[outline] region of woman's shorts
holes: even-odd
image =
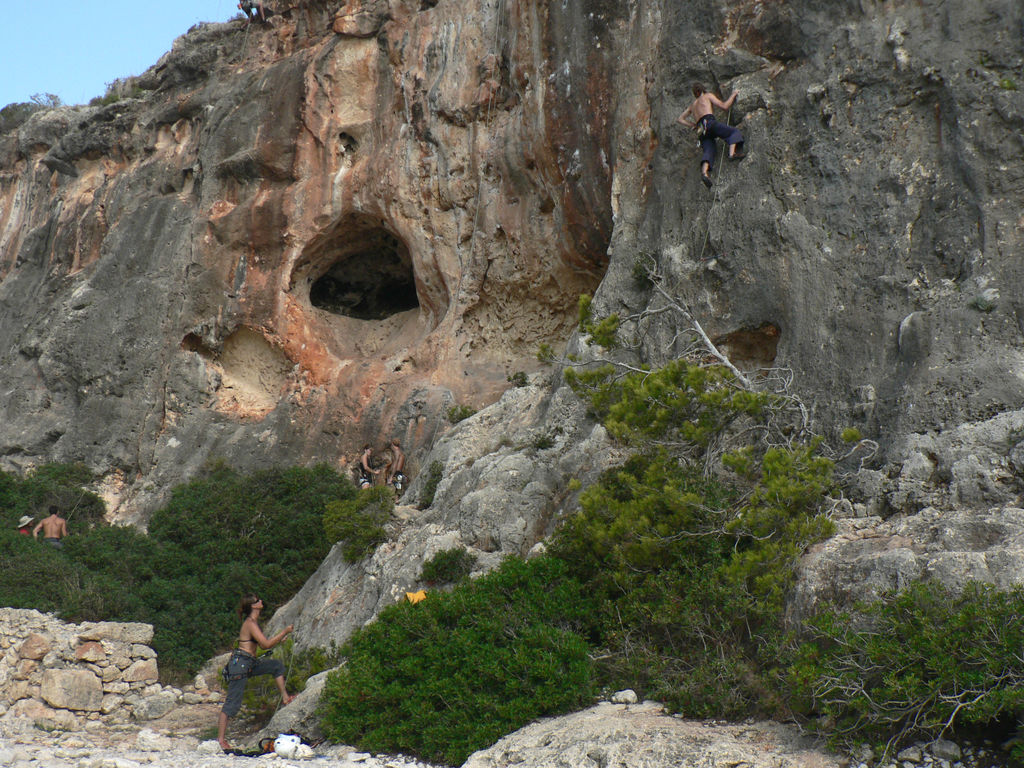
[[[221,710],[229,717],[235,716],[240,709],[246,684],[248,678],[260,675],[270,675],[276,678],[285,674],[284,664],[278,659],[266,656],[256,658],[241,651],[235,651],[226,669],[229,678],[226,698]],[[252,659],[252,665],[246,676],[236,677],[232,669],[239,669],[247,664],[248,659]],[[244,658],[238,659],[239,654]]]

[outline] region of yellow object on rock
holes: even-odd
[[[426,594],[424,590],[420,590],[416,592],[406,592],[406,598],[410,603],[415,604],[425,599],[426,598]]]

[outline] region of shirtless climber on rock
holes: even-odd
[[[738,94],[734,91],[730,97],[724,102],[711,93],[705,91],[701,84],[696,83],[691,87],[696,100],[678,117],[677,122],[695,129],[703,152],[701,164],[701,180],[709,189],[712,185],[710,174],[717,152],[715,138],[722,138],[729,146],[729,160],[740,160],[745,156],[743,149],[744,140],[740,130],[714,119],[714,107],[726,112],[731,108]],[[687,120],[688,115],[692,120]]]

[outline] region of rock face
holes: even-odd
[[[1024,190],[1024,165],[994,148],[1020,148],[1024,99],[1014,75],[1024,61],[1024,43],[1005,29],[1019,29],[1024,10],[999,0],[962,6],[797,2],[690,5],[684,10],[653,2],[622,5],[613,37],[635,41],[612,72],[608,97],[617,108],[610,126],[612,155],[610,263],[594,299],[598,312],[619,312],[633,361],[657,365],[686,352],[690,320],[634,276],[638,260],[661,274],[664,287],[735,364],[755,378],[765,367],[791,372],[793,391],[805,401],[815,430],[834,441],[840,429],[854,425],[879,448],[865,464],[858,455],[840,467],[852,477],[836,513],[864,536],[864,517],[878,517],[868,546],[842,536],[809,556],[793,611],[797,617],[823,596],[843,600],[867,572],[878,589],[930,575],[954,585],[975,577],[1006,585],[1021,581],[1014,566],[1021,490],[1021,331],[1015,299],[1024,224],[1016,201]],[[453,541],[480,552],[524,554],[573,500],[568,481],[578,474],[568,438],[537,461],[520,438],[505,448],[496,443],[523,427],[500,402],[473,418],[491,420],[485,429],[459,424],[419,466],[442,462],[445,476],[429,513],[410,513],[395,539],[364,564],[349,566],[335,553],[276,623],[299,622],[311,639],[342,636],[416,584],[417,563]],[[693,137],[673,122],[689,102],[692,80],[741,94],[729,117],[744,131],[749,156],[740,164],[719,163],[711,193],[699,183]],[[555,410],[538,414],[527,428],[534,434],[585,435],[585,417]],[[567,350],[585,359],[590,352],[573,336]],[[556,385],[551,404],[573,399]],[[583,465],[606,466],[615,457],[606,455]],[[584,3],[598,16],[606,10],[600,3]],[[949,536],[934,532],[948,518]],[[422,476],[406,495],[416,498]]]
[[[824,601],[846,605],[884,592],[902,589],[914,582],[929,579],[937,580],[954,589],[962,588],[968,581],[978,581],[1009,589],[1023,582],[1018,565],[1024,555],[1024,509],[1012,507],[997,508],[987,511],[942,511],[929,507],[914,515],[897,515],[886,520],[876,517],[839,519],[839,534],[814,548],[805,556],[802,567],[802,577],[790,606],[792,621],[808,615]]]
[[[563,513],[575,503],[576,493],[568,488],[573,477],[588,485],[618,457],[603,428],[584,419],[580,402],[565,389],[551,394],[546,382],[538,376],[531,385],[509,389],[499,402],[464,421],[438,441],[428,460],[442,469],[431,506],[423,511],[411,505],[423,497],[428,471],[415,478],[397,508],[389,540],[360,563],[347,563],[337,545],[297,595],[274,614],[270,625],[275,631],[292,622],[297,628],[296,647],[326,647],[342,640],[409,591],[436,588],[419,580],[424,562],[440,551],[463,547],[476,556],[478,572],[492,568],[508,555],[527,556],[541,541]]]
[[[1015,289],[1021,278],[1019,261],[1024,225],[1013,199],[1021,190],[1024,168],[995,147],[1019,147],[1024,98],[1009,75],[1024,57],[1020,36],[997,31],[1008,18],[1020,23],[1022,10],[1002,1],[966,6],[791,2],[768,6],[745,2],[721,17],[709,12],[700,24],[678,16],[667,23],[664,55],[702,39],[711,40],[706,57],[690,50],[674,68],[666,59],[661,91],[684,104],[686,83],[711,76],[741,94],[732,112],[749,140],[749,157],[740,164],[717,168],[714,193],[699,190],[691,137],[669,127],[676,104],[654,118],[663,140],[654,158],[653,196],[613,234],[613,265],[629,266],[624,253],[652,252],[667,284],[739,366],[749,369],[768,364],[789,367],[821,431],[853,424],[903,460],[908,439],[972,425],[1019,406],[1021,363]],[[638,322],[635,327],[648,359],[658,360],[678,353],[665,334],[674,324]],[[606,281],[601,290],[608,309],[621,302],[638,311],[661,305]],[[980,65],[962,51],[994,43]]]
[[[364,441],[395,434],[415,451],[436,435],[444,413],[455,401],[477,407],[495,401],[511,372],[533,369],[538,344],[564,339],[572,328],[577,295],[595,288],[606,265],[611,226],[608,80],[619,47],[612,30],[623,12],[597,17],[545,4],[295,1],[278,4],[273,26],[243,29],[240,21],[192,29],[154,68],[124,84],[125,98],[106,106],[55,109],[37,114],[0,141],[0,346],[4,392],[0,452],[8,469],[51,460],[84,460],[106,478],[104,490],[118,516],[140,521],[169,485],[191,475],[209,456],[221,456],[244,468],[318,460],[337,462]],[[591,40],[609,44],[595,55]]]
[[[414,500],[433,461],[444,466],[435,501],[426,513],[403,509],[392,541],[358,567],[331,558],[282,614],[310,644],[342,637],[415,583],[421,561],[442,546],[466,545],[488,566],[504,554],[529,552],[573,500],[570,478],[589,479],[615,458],[610,445],[558,382],[510,390],[507,374],[533,370],[533,353],[542,341],[587,356],[572,328],[575,297],[596,288],[595,309],[622,315],[631,360],[657,365],[686,352],[692,318],[752,378],[767,367],[790,377],[818,432],[831,439],[849,425],[879,444],[876,456],[854,465],[843,515],[870,523],[896,555],[865,557],[864,539],[837,539],[809,557],[802,594],[809,605],[860,567],[891,568],[879,585],[916,574],[977,575],[1010,584],[1024,466],[1021,334],[1024,83],[1024,8],[1014,0],[892,2],[584,0],[573,1],[291,0],[268,28],[212,23],[193,30],[112,105],[40,111],[0,142],[0,457],[9,468],[50,460],[83,460],[100,473],[115,516],[142,521],[169,486],[217,455],[244,469],[289,462],[340,461],[360,443],[395,434],[411,449]],[[728,117],[746,136],[748,159],[715,167],[711,192],[699,183],[693,136],[675,123],[695,81],[740,96]],[[447,434],[442,415],[451,404],[495,404]],[[638,265],[654,267],[680,312],[636,276]]]

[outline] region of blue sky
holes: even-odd
[[[144,0],[0,0],[3,15],[0,24],[0,107],[12,102],[27,101],[33,93],[53,93],[69,104],[87,103],[92,97],[104,95],[106,84],[117,78],[141,74],[171,48],[172,41],[200,21],[226,21],[238,13],[237,0],[169,0],[165,2]]]

